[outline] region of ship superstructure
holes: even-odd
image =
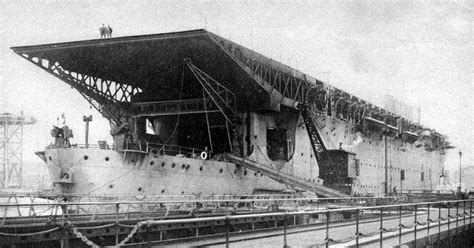
[[[322,196],[369,195],[381,195],[408,189],[427,190],[436,188],[449,144],[445,136],[411,121],[403,116],[388,111],[226,39],[205,30],[191,31],[11,48],[18,54],[74,88],[110,122],[114,144],[101,143],[99,147],[71,145],[66,135],[56,132],[56,142],[41,154],[48,166],[57,191],[63,193],[90,194],[247,194],[281,192],[286,190],[309,191]]]

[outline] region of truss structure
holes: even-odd
[[[77,90],[87,101],[107,119],[113,124],[118,126],[127,122],[126,119],[130,116],[127,110],[130,106],[131,99],[134,94],[142,90],[127,84],[114,82],[114,81],[70,71],[64,68],[59,62],[42,59],[35,57],[31,57],[26,54],[20,55],[54,76],[58,78]]]
[[[22,116],[23,115],[18,116],[7,113],[0,114],[0,162],[0,178],[1,188],[14,187],[22,187],[22,156],[23,134],[23,126],[26,125],[33,124],[37,121],[34,118]]]
[[[415,123],[399,115],[367,102],[339,89],[338,89],[291,68],[230,41],[209,33],[210,38],[250,76],[264,89],[269,93],[274,100],[276,99],[279,103],[288,107],[301,110],[303,115],[310,111],[326,115],[333,115],[342,120],[349,122],[361,131],[365,120],[374,121],[383,127],[381,128],[386,135],[397,135],[400,137],[407,135],[413,135],[416,139],[422,136],[427,130],[430,134],[430,138],[434,141],[429,149],[444,149],[451,148],[445,137],[435,131],[422,126],[420,123]]]

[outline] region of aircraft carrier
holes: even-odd
[[[386,110],[235,43],[205,30],[191,31],[19,47],[12,47],[14,52],[74,88],[110,122],[114,144],[80,145],[70,143],[68,128],[57,127],[53,132],[54,143],[39,154],[47,165],[57,193],[114,195],[123,194],[193,194],[198,195],[229,194],[236,195],[293,191],[305,191],[328,197],[351,195],[388,195],[396,191],[437,189],[449,143],[446,137],[403,116]]]
[[[346,246],[372,245],[379,243],[416,245],[420,243],[446,245],[454,234],[460,239],[470,243],[472,211],[472,200],[453,199],[462,195],[438,191],[447,150],[451,148],[446,136],[415,122],[403,111],[387,110],[206,30],[200,30],[17,47],[11,47],[15,53],[75,89],[109,122],[113,145],[101,140],[96,144],[75,144],[72,139],[72,131],[66,126],[56,126],[51,132],[53,142],[37,154],[46,162],[55,192],[44,194],[5,195],[0,206],[5,214],[0,229],[0,245],[83,247],[115,246],[126,247],[174,245],[219,246],[278,245],[329,246],[335,244]],[[316,239],[308,239],[308,232],[317,232]],[[86,124],[92,118],[84,117]]]

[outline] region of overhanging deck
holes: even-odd
[[[137,115],[131,111],[129,103],[165,101],[202,98],[202,87],[185,72],[184,60],[189,59],[195,65],[235,94],[238,101],[235,106],[241,111],[268,110],[279,110],[281,105],[295,109],[302,103],[317,111],[328,111],[329,105],[346,119],[355,119],[358,124],[366,115],[379,121],[388,120],[387,124],[393,126],[399,117],[404,125],[403,131],[418,133],[426,129],[421,126],[340,90],[265,56],[205,30],[201,29],[188,31],[148,35],[89,40],[41,45],[12,47],[14,52],[50,73],[75,88],[100,112],[111,121],[120,123],[124,116]],[[441,136],[439,148],[445,149],[448,145]]]

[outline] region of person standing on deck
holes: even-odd
[[[107,29],[104,24],[101,25],[103,26],[99,28],[100,33],[100,37],[102,38],[106,38],[106,29]]]
[[[113,31],[111,27],[108,25],[107,30],[108,28],[107,32],[108,38],[112,38],[112,31]]]

